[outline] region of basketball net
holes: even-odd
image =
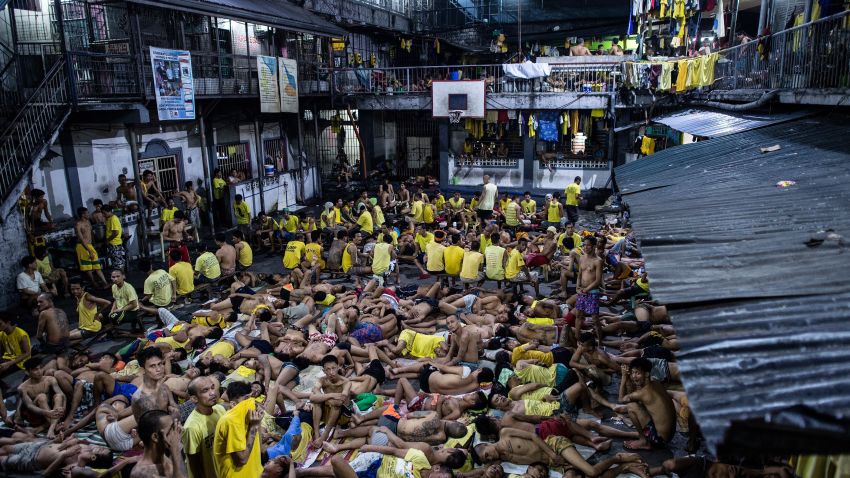
[[[458,124],[460,121],[463,114],[463,110],[450,110],[449,112],[448,110],[448,115],[450,123],[454,124]]]

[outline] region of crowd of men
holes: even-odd
[[[486,175],[481,190],[468,198],[456,192],[450,197],[387,182],[348,201],[327,202],[317,216],[284,212],[281,218],[253,212],[238,195],[233,205],[237,228],[214,236],[214,245],[189,247],[197,219],[196,202],[163,218],[166,267],[143,258],[132,265],[117,253],[107,282],[92,242],[93,214],[80,207],[76,227],[78,265],[86,280],[44,270],[37,257],[24,258],[18,283],[37,319],[36,346],[12,316],[0,316],[1,374],[24,370],[15,411],[0,409],[6,427],[0,430],[0,470],[77,477],[112,476],[119,471],[131,477],[352,477],[404,478],[546,476],[552,469],[573,476],[654,475],[700,469],[710,474],[742,471],[706,458],[646,462],[637,451],[666,448],[678,433],[686,434],[690,451],[699,449],[698,430],[689,411],[675,359],[678,343],[664,306],[653,302],[641,254],[626,223],[579,227],[580,177],[539,206],[531,194],[500,193]],[[280,254],[282,264],[272,270],[254,271],[254,253]],[[119,346],[95,355],[88,347],[104,335],[128,337]],[[165,211],[176,207],[149,185],[145,203]],[[69,317],[53,300],[66,291],[73,297],[77,317]],[[111,209],[107,204],[94,211],[105,219],[107,242],[121,239],[109,224]],[[145,275],[140,294],[125,274],[131,266]],[[406,280],[401,267],[418,270],[419,280]],[[634,452],[610,453],[614,445]],[[185,195],[196,200],[189,182]]]

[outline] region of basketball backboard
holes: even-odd
[[[484,80],[461,80],[457,81],[432,81],[432,115],[436,118],[446,118],[450,116],[449,111],[462,111],[463,118],[485,118],[486,89]]]

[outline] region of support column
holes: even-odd
[[[813,2],[818,0],[806,0],[804,8],[804,18],[803,23],[809,23],[811,20],[811,16],[813,4]]]
[[[304,151],[303,130],[302,120],[303,114],[299,107],[298,113],[296,113],[297,133],[298,154],[299,158],[305,159],[306,155]],[[300,161],[301,167],[301,192],[300,199],[302,203],[306,203],[305,185],[304,176],[306,173],[306,169],[310,168],[304,161]]]
[[[315,160],[316,164],[317,190],[317,197],[323,197],[322,182],[320,165],[321,163],[319,156],[320,152],[319,144],[320,138],[319,123],[318,123],[320,111],[318,105],[314,105],[312,110],[313,114],[314,130],[315,137],[314,140]]]
[[[59,140],[61,147],[64,168],[65,168],[69,197],[71,204],[69,208],[71,215],[74,215],[77,206],[85,206],[81,192],[79,174],[72,136],[70,128],[64,127],[59,134]]]
[[[441,190],[445,191],[450,186],[451,172],[449,168],[449,124],[447,119],[440,119],[438,126],[438,140],[439,162],[439,182]]]
[[[729,37],[730,35],[729,45],[734,46],[736,40],[737,30],[737,21],[739,9],[740,0],[733,0],[733,6],[731,10],[730,30]]]
[[[523,136],[523,157],[521,166],[523,171],[523,186],[524,190],[533,191],[534,177],[534,165],[536,160],[535,139],[530,137],[527,134]]]
[[[141,186],[142,179],[139,167],[139,151],[136,128],[132,125],[128,124],[125,126],[128,132],[131,152],[131,160],[134,173],[134,182],[137,196],[139,199],[138,203],[139,211],[136,230],[136,235],[139,245],[139,252],[141,257],[147,257],[151,254],[147,242],[147,232],[148,210],[145,206],[143,198],[143,192]]]
[[[264,151],[262,137],[262,129],[263,125],[259,118],[254,119],[254,126],[256,146],[256,154],[257,158],[256,160],[258,168],[258,186],[260,193],[260,209],[265,213],[264,192],[265,169],[264,167]]]
[[[768,24],[769,23],[767,18],[768,14],[768,7],[771,0],[761,0],[759,19],[758,30],[756,33],[757,37],[761,35],[763,31]]]
[[[204,178],[206,195],[205,199],[207,204],[207,214],[211,232],[215,233],[215,215],[213,212],[213,196],[212,179],[209,150],[210,146],[207,142],[205,114],[200,104],[198,107],[198,116],[201,145],[202,162],[204,174]]]

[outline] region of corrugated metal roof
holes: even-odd
[[[677,356],[692,407],[710,448],[720,451],[799,452],[850,451],[850,300],[850,154],[846,145],[850,132],[848,118],[804,119],[669,149],[616,169],[617,183],[632,211],[632,219],[649,271],[653,296],[670,307],[682,351]],[[762,153],[759,148],[780,145],[779,151]],[[778,181],[795,180],[794,186],[779,188]],[[815,248],[805,244],[812,239],[826,239]]]
[[[751,112],[741,113],[702,109],[690,109],[655,118],[651,121],[664,124],[676,130],[702,137],[713,138],[751,130],[798,119],[811,113],[802,110],[776,113],[755,113]]]
[[[130,2],[144,4],[164,8],[174,8],[183,11],[191,12],[246,21],[269,26],[326,36],[344,36],[348,33],[338,26],[286,0],[129,0]]]

